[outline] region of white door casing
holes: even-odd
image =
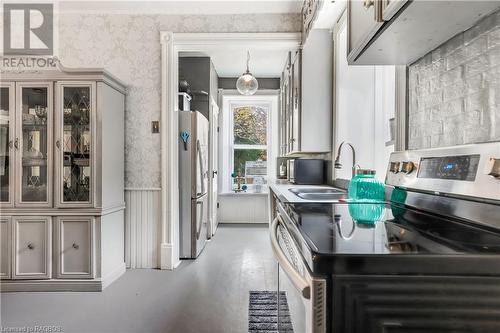
[[[208,238],[211,238],[215,233],[218,225],[217,214],[218,192],[218,160],[219,156],[218,151],[219,139],[219,107],[213,99],[211,102],[210,115],[210,152],[209,154],[210,158],[209,175],[210,179],[209,214],[209,227]]]
[[[179,263],[179,226],[178,155],[178,119],[177,115],[178,103],[177,95],[178,91],[178,56],[180,52],[200,51],[203,47],[208,46],[250,48],[248,47],[281,48],[286,47],[293,49],[300,47],[301,33],[174,33],[170,31],[160,31],[161,53],[161,87],[162,91],[161,106],[161,191],[160,208],[161,212],[160,227],[160,241],[159,248],[161,269],[174,269]]]

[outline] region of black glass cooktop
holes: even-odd
[[[354,203],[314,204],[307,203],[303,204],[288,204],[286,209],[300,235],[294,235],[305,240],[310,250],[318,255],[340,255],[344,254],[363,255],[407,254],[451,255],[456,254],[500,254],[500,234],[485,230],[457,221],[389,204],[358,204]]]

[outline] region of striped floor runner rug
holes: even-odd
[[[280,292],[279,299],[279,314],[280,323],[278,329],[278,299],[276,291],[250,291],[249,298],[249,311],[248,315],[249,319],[249,333],[293,333],[293,329],[292,325],[287,301],[285,292]]]

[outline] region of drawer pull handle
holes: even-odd
[[[34,244],[30,243],[27,245],[28,249],[33,250],[35,248]]]
[[[79,249],[79,245],[75,243],[73,243],[72,247],[75,249]]]
[[[57,140],[56,142],[56,146],[59,150],[61,147],[61,145],[60,140]]]
[[[20,139],[16,138],[14,143],[14,147],[16,148],[17,151],[19,148],[19,140]]]

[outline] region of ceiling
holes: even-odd
[[[208,56],[211,58],[219,77],[238,77],[246,70],[247,48],[242,49],[240,48],[224,48],[212,46],[204,46],[203,49],[197,52],[181,52],[179,56]],[[264,78],[280,77],[286,60],[287,54],[291,50],[285,47],[281,48],[274,47],[272,48],[254,48],[248,48],[250,55],[250,72],[257,77]]]
[[[179,0],[135,1],[123,1],[119,0],[105,1],[94,0],[88,1],[64,0],[58,2],[60,12],[69,12],[88,13],[92,12],[99,13],[134,14],[145,14],[190,15],[188,14],[209,15],[240,14],[259,14],[268,13],[272,14],[287,13],[299,13],[302,6],[303,0],[215,0]]]

